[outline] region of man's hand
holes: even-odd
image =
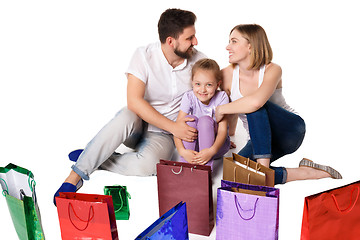
[[[186,122],[193,121],[195,120],[192,118],[186,117],[181,120],[179,120],[176,122],[175,123],[172,133],[174,136],[180,139],[189,142],[193,142],[196,138],[197,140],[197,130],[187,125]]]

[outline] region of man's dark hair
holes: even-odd
[[[158,28],[159,38],[161,43],[165,43],[167,37],[174,37],[176,40],[186,27],[192,26],[195,24],[196,18],[195,14],[192,12],[184,10],[178,9],[167,9],[160,17],[158,24]]]

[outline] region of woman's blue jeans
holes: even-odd
[[[249,128],[250,139],[243,149],[240,150],[238,154],[244,157],[254,160],[261,158],[270,158],[270,163],[271,163],[285,155],[295,152],[301,145],[305,135],[305,121],[299,116],[286,110],[275,104],[269,101],[261,108],[253,113],[246,114]],[[275,184],[282,184],[286,182],[287,176],[287,170],[283,167],[273,167],[269,167],[275,170]]]

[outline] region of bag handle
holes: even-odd
[[[93,206],[90,206],[89,210],[88,219],[89,220],[83,220],[78,216],[74,210],[74,209],[71,202],[69,202],[68,209],[68,214],[70,221],[75,228],[80,231],[82,231],[86,230],[89,225],[89,223],[94,217],[94,211]],[[78,228],[73,222],[70,215],[70,207],[74,213],[74,214],[80,221],[85,222],[87,223],[85,227],[82,229]],[[91,213],[92,211],[92,215],[91,217]]]
[[[256,164],[255,171],[256,169],[256,173],[261,170],[261,164],[257,162]]]
[[[177,175],[181,173],[183,168],[182,165],[179,172],[175,172],[172,168],[171,170],[173,173]]]
[[[124,202],[123,201],[122,197],[121,196],[121,190],[124,190],[125,192],[125,197],[131,199],[131,196],[126,189],[122,186],[118,185],[113,185],[116,186],[120,187],[120,191],[119,189],[118,193],[121,203],[119,208],[115,210],[114,208],[114,212],[116,213],[119,212],[123,207]],[[110,189],[106,189],[106,193],[104,194],[108,195],[111,195],[111,191]],[[107,194],[108,193],[110,194]]]
[[[5,184],[6,188],[7,189],[2,191],[3,196],[7,196],[5,195],[9,194],[9,190],[8,186],[6,182],[3,178],[0,178],[0,180],[2,180]]]
[[[178,175],[182,172],[183,168],[183,167],[184,166],[180,165],[180,169],[179,172],[175,172],[174,169],[171,169],[172,173]],[[197,169],[197,165],[190,164],[193,165],[190,169],[191,169],[191,172],[193,172],[193,169]],[[176,163],[173,163],[174,166],[179,166],[179,165],[176,165]],[[201,168],[200,169],[201,171]]]
[[[234,172],[233,177],[234,175],[233,182],[236,182],[236,165],[234,168]],[[249,173],[248,172],[248,177],[247,184],[250,184],[250,178],[251,174]]]
[[[234,199],[236,208],[239,215],[243,220],[247,221],[253,219],[255,215],[256,211],[257,203],[259,199],[260,198],[257,198],[254,204],[254,208],[252,209],[250,209],[244,210],[241,206],[237,198],[237,195],[234,195]],[[241,214],[239,208],[244,212],[245,211],[253,211],[253,215],[252,216],[248,218],[244,218]]]
[[[350,212],[354,207],[356,203],[358,200],[360,191],[359,186],[354,186],[351,192],[350,199],[350,203],[348,207],[344,209],[340,209],[336,198],[334,194],[331,194],[332,197],[334,201],[336,207],[339,212],[346,214]],[[356,198],[353,202],[352,200],[352,196],[355,189],[356,188],[357,188],[357,193]]]
[[[31,172],[29,172],[28,177],[28,182],[30,189],[32,193],[32,197],[35,203],[37,202],[35,191],[36,182],[35,181],[31,176],[31,174],[30,174]]]
[[[34,192],[35,190],[36,183],[34,179],[32,177],[31,179],[30,173],[28,177],[28,182],[31,192]]]

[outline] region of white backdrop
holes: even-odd
[[[164,9],[176,7],[193,11],[198,17],[196,25],[199,50],[218,61],[221,67],[227,66],[228,55],[225,49],[231,27],[241,23],[259,23],[266,31],[274,52],[274,62],[282,66],[284,94],[289,104],[301,113],[307,124],[307,135],[301,148],[295,153],[280,160],[275,164],[295,168],[302,157],[308,157],[320,163],[331,165],[342,173],[344,180],[325,180],[295,182],[281,186],[280,213],[280,239],[298,239],[300,234],[304,196],[359,180],[359,159],[357,155],[359,130],[359,115],[356,107],[359,102],[358,87],[358,59],[360,55],[358,24],[360,20],[355,1],[227,1],[168,1],[64,1],[0,1],[0,145],[1,149],[0,166],[5,166],[10,162],[29,169],[34,173],[37,184],[37,192],[46,238],[52,240],[61,239],[56,209],[52,202],[53,194],[69,172],[71,164],[67,159],[67,153],[73,149],[82,148],[119,109],[126,105],[126,79],[124,74],[133,51],[138,47],[157,40],[157,21]],[[120,239],[132,239],[158,218],[157,207],[156,177],[145,178],[127,177],[98,171],[92,175],[92,181],[86,183],[80,192],[101,194],[104,184],[127,184],[131,195],[131,221],[117,221]],[[17,239],[7,208],[5,199],[0,196],[0,231],[8,234],[7,239]],[[215,239],[215,230],[209,238],[191,234],[190,239]]]

